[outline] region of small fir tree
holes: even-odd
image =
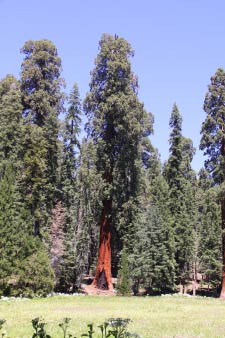
[[[140,287],[144,287],[147,293],[152,294],[173,291],[174,288],[175,268],[174,264],[173,251],[171,255],[171,238],[168,229],[168,225],[164,223],[160,213],[156,206],[152,204],[142,221],[142,226],[136,234],[137,239],[133,254],[129,255],[130,267],[134,293],[137,294]]]
[[[49,259],[45,250],[39,239],[33,236],[32,219],[30,211],[26,209],[26,204],[23,202],[16,184],[14,172],[12,164],[6,166],[3,174],[0,178],[0,293],[4,295],[30,295],[38,294],[43,295],[52,291],[53,283],[53,275],[50,268]]]
[[[117,279],[117,283],[116,287],[118,295],[126,296],[131,294],[131,293],[130,274],[128,261],[128,257],[127,253],[125,249],[123,249],[121,253],[120,267],[119,267]]]

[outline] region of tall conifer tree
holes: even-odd
[[[61,92],[62,79],[60,78],[61,66],[61,61],[57,53],[57,49],[50,40],[43,40],[33,41],[31,40],[26,42],[21,51],[25,56],[22,66],[21,77],[21,86],[23,109],[23,113],[26,123],[26,135],[24,149],[24,192],[34,218],[34,229],[36,234],[40,234],[44,225],[46,225],[57,197],[56,191],[57,179],[58,155],[58,116],[62,109],[62,102],[63,96]]]
[[[177,278],[181,285],[183,285],[189,280],[192,270],[192,266],[194,242],[195,216],[196,214],[194,199],[194,192],[192,184],[190,180],[190,164],[192,152],[188,155],[188,153],[183,151],[189,142],[182,135],[182,117],[179,112],[177,105],[174,104],[170,120],[170,126],[172,130],[170,136],[170,154],[168,162],[165,168],[165,174],[169,187],[170,203],[170,209],[172,217],[172,226],[174,230],[175,240],[175,256],[177,268]]]
[[[199,180],[199,189],[198,193],[200,197],[198,202],[199,208],[199,224],[200,222],[199,231],[199,270],[202,274],[204,282],[211,286],[216,288],[220,285],[221,279],[222,259],[221,236],[222,238],[221,223],[221,213],[219,201],[219,187],[217,186],[212,187],[212,180],[209,179],[206,171],[201,170]]]
[[[59,288],[64,291],[73,291],[77,286],[77,281],[79,273],[77,273],[78,268],[78,264],[76,260],[76,249],[77,245],[76,241],[78,236],[77,231],[78,223],[80,222],[78,218],[79,210],[79,203],[80,199],[79,192],[78,172],[79,160],[78,152],[80,147],[80,143],[78,137],[80,131],[81,115],[81,106],[77,84],[75,84],[68,98],[68,108],[65,113],[64,124],[62,133],[63,139],[61,159],[60,180],[61,199],[63,204],[64,216],[64,250],[61,260],[60,283]]]
[[[201,132],[202,136],[199,149],[204,150],[204,153],[207,157],[205,164],[206,168],[212,176],[216,184],[220,185],[221,190],[220,199],[221,203],[222,227],[222,248],[223,266],[222,279],[221,298],[225,298],[225,222],[225,148],[225,71],[220,67],[216,72],[214,76],[211,77],[211,82],[208,87],[208,91],[206,94],[204,104],[204,109],[206,113],[206,118],[202,125]]]
[[[128,250],[132,246],[131,237],[134,238],[134,233],[135,205],[137,205],[137,198],[139,190],[141,158],[140,147],[142,136],[147,134],[151,131],[146,129],[146,120],[150,119],[137,97],[138,82],[136,78],[132,72],[129,58],[133,56],[133,52],[129,44],[122,38],[105,34],[101,38],[99,45],[100,51],[95,62],[96,66],[92,73],[92,77],[90,85],[90,91],[87,96],[85,102],[85,111],[89,120],[87,127],[88,136],[92,139],[97,151],[96,165],[104,180],[104,188],[102,192],[102,212],[99,223],[100,227],[100,239],[98,260],[95,278],[94,285],[100,287],[112,288],[111,271],[111,245],[112,229],[116,230]]]

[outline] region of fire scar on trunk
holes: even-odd
[[[111,290],[113,289],[112,281],[111,268],[111,225],[112,221],[111,218],[112,204],[112,200],[111,199],[103,201],[103,208],[100,223],[100,241],[98,253],[98,259],[95,277],[93,281],[93,286],[94,286],[100,289]]]

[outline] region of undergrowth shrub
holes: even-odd
[[[101,338],[126,338],[130,337],[141,338],[138,334],[132,334],[127,331],[127,327],[131,320],[130,319],[116,318],[110,318],[102,324],[97,327],[98,329],[97,335],[95,335],[94,324],[92,323],[87,325],[87,332],[83,333],[81,337],[95,338],[100,337],[98,333],[100,330]],[[45,327],[46,323],[41,318],[37,317],[32,320],[33,332],[32,338],[54,338],[49,334],[48,334]],[[59,325],[62,330],[63,334],[63,338],[79,338],[76,336],[72,333],[68,332],[69,326],[71,319],[65,317]],[[2,338],[8,338],[3,328],[5,323],[5,319],[0,319],[0,333]]]

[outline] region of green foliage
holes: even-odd
[[[218,287],[221,281],[222,259],[222,246],[221,239],[222,235],[221,224],[221,211],[219,201],[219,189],[216,187],[205,190],[202,190],[202,194],[201,199],[199,202],[200,230],[199,256],[200,264],[200,272],[202,273],[204,282],[213,287]]]
[[[54,283],[54,274],[51,268],[49,259],[47,254],[41,244],[36,249],[37,251],[35,252],[22,262],[23,264],[19,272],[18,284],[17,284],[15,289],[12,295],[23,295],[27,297],[42,296],[46,296],[53,291]]]
[[[30,255],[35,246],[34,245],[34,241],[31,233],[32,231],[29,213],[21,201],[21,198],[16,183],[12,165],[9,164],[4,168],[4,172],[0,178],[0,294],[10,294],[10,291],[23,260]]]
[[[88,332],[81,335],[81,337],[86,337],[93,338],[93,334],[95,333],[92,322],[91,324],[86,325],[88,326]]]
[[[218,226],[218,205],[217,207],[214,198],[214,209],[212,202],[208,200],[206,206],[206,217],[203,217],[203,221],[209,232],[208,244],[206,237],[203,243],[207,243],[209,247],[204,247],[205,251],[202,255],[204,263],[203,264],[210,280],[212,277],[212,283],[217,283],[218,279],[218,274],[220,266],[219,257],[219,249],[222,249],[223,264],[223,271],[224,269],[224,264],[225,238],[224,234],[225,222],[224,192],[225,172],[225,139],[224,135],[225,127],[225,109],[224,105],[225,95],[225,71],[220,67],[212,78],[205,97],[204,105],[204,109],[206,113],[206,118],[202,125],[201,133],[202,135],[199,149],[204,150],[204,155],[208,156],[205,162],[205,167],[210,175],[211,175],[215,184],[219,184],[221,192],[219,198],[221,205],[221,218],[222,232],[219,231]],[[218,236],[220,232],[222,239],[222,248],[221,247]],[[214,255],[209,258],[206,264],[207,256]],[[212,236],[212,231],[215,234]]]
[[[79,142],[78,137],[80,131],[81,115],[81,107],[78,89],[78,86],[75,84],[72,90],[68,99],[69,107],[66,113],[64,121],[65,123],[64,128],[62,132],[63,136],[62,159],[61,158],[62,163],[60,173],[60,179],[62,194],[63,194],[62,198],[64,203],[67,208],[72,208],[74,201],[73,197],[76,191],[76,173],[78,165],[78,160],[76,156],[78,150],[80,146]]]
[[[38,317],[32,320],[32,325],[35,332],[33,333],[32,338],[39,338],[37,337],[44,338],[51,338],[51,336],[46,333],[45,327],[46,323],[44,322],[43,321],[43,320]]]
[[[125,39],[114,37],[108,34],[104,34],[101,39],[99,45],[100,52],[97,56],[90,84],[90,91],[87,95],[84,104],[84,110],[88,119],[86,126],[87,134],[96,150],[95,164],[97,171],[103,178],[101,195],[100,197],[102,202],[109,200],[113,201],[113,206],[112,210],[107,210],[108,215],[112,220],[113,237],[112,241],[113,253],[113,260],[112,264],[116,269],[118,262],[116,257],[118,253],[124,245],[130,254],[134,240],[134,235],[138,226],[137,221],[137,210],[139,206],[139,198],[141,181],[142,153],[143,155],[142,138],[146,138],[152,131],[152,124],[153,120],[152,115],[146,112],[137,95],[138,87],[137,79],[131,69],[130,58],[134,55],[130,45]]]
[[[124,248],[121,253],[121,258],[119,266],[118,274],[117,279],[117,283],[116,287],[118,295],[127,296],[131,294],[130,275],[128,260],[128,256],[126,251]]]
[[[194,239],[196,219],[196,214],[195,193],[194,184],[195,178],[191,169],[191,162],[194,153],[194,149],[191,141],[183,137],[182,132],[182,118],[176,104],[174,104],[170,120],[171,133],[170,136],[170,155],[167,163],[164,169],[164,174],[169,186],[169,207],[171,215],[171,223],[174,233],[175,247],[176,273],[178,281],[182,284],[187,283],[192,272],[192,264],[194,252]]]
[[[6,162],[10,161],[14,162],[14,167],[19,171],[19,165],[21,161],[22,141],[23,137],[23,128],[22,113],[21,95],[19,87],[19,82],[11,75],[7,75],[4,79],[0,81],[0,171],[3,165],[6,165]]]
[[[26,135],[24,149],[24,174],[22,179],[24,195],[32,212],[33,220],[33,225],[35,233],[40,236],[46,230],[56,198],[57,192],[58,147],[59,126],[58,119],[59,113],[63,111],[63,95],[61,92],[61,86],[64,81],[60,78],[61,66],[61,61],[57,53],[57,49],[50,40],[40,40],[34,41],[30,40],[25,43],[21,51],[25,56],[21,68],[21,90],[23,109],[23,115],[26,125]]]
[[[146,219],[143,219],[143,222],[136,235],[136,243],[133,254],[131,254],[129,258],[131,275],[133,283],[133,289],[135,294],[137,294],[141,286],[146,289],[147,293],[152,294],[173,291],[174,287],[175,270],[173,254],[170,247],[172,244],[168,226],[164,222],[157,207],[152,204],[146,215]]]
[[[59,325],[60,329],[61,328],[63,332],[63,338],[66,338],[67,334],[67,329],[68,331],[69,324],[71,320],[71,318],[67,318],[67,317],[63,319],[63,320]]]
[[[130,319],[116,318],[109,318],[105,324],[106,327],[110,327],[108,331],[108,334],[105,335],[105,338],[110,337],[118,338],[133,337],[139,337],[138,335],[127,332],[127,327],[131,320]],[[102,337],[104,337],[103,335]]]
[[[34,41],[30,40],[25,43],[20,52],[25,55],[22,65],[21,78],[21,87],[24,110],[24,114],[31,122],[43,127],[46,120],[54,110],[56,115],[61,111],[62,95],[59,89],[64,81],[60,78],[61,66],[61,61],[57,53],[57,49],[51,41],[45,39]]]
[[[110,318],[102,324],[98,326],[100,330],[102,338],[124,338],[133,337],[140,338],[140,336],[136,334],[132,334],[127,331],[127,326],[131,321],[130,319],[116,318]],[[46,322],[44,322],[42,318],[38,317],[32,319],[32,323],[33,331],[32,338],[51,338],[52,336],[47,333],[46,328]],[[63,338],[77,338],[73,334],[69,333],[67,334],[69,326],[71,319],[65,317],[59,325],[63,332]],[[95,333],[94,328],[94,324],[87,324],[88,332],[81,334],[81,337],[86,337],[93,338],[97,336],[93,334]],[[6,332],[2,330],[4,325],[7,321],[4,319],[0,319],[0,333],[2,338],[6,336]]]
[[[79,160],[77,154],[80,144],[78,139],[78,135],[80,131],[81,113],[81,107],[78,89],[77,85],[75,84],[69,96],[68,100],[69,106],[66,112],[65,119],[65,124],[62,133],[63,138],[62,151],[60,159],[61,161],[59,187],[60,185],[60,192],[64,214],[64,242],[63,244],[64,248],[61,261],[60,274],[60,280],[57,286],[59,289],[65,292],[72,292],[80,286],[81,274],[77,273],[78,267],[76,260],[77,255],[76,251],[78,248],[77,242],[79,242],[79,215],[81,211],[80,208],[79,201],[81,198],[79,188],[79,183],[77,177],[77,173],[79,165]],[[78,254],[84,255],[83,252]]]
[[[46,229],[46,225],[48,216],[47,199],[47,183],[48,179],[47,174],[47,169],[46,156],[47,158],[46,140],[45,140],[42,128],[34,124],[25,126],[24,152],[23,159],[23,174],[21,178],[20,177],[21,183],[20,181],[21,190],[28,208],[30,209],[33,219],[33,227],[35,235],[41,235]]]
[[[22,202],[20,202],[20,198],[13,171],[13,167],[9,165],[5,169],[4,175],[0,179],[0,266],[0,293],[4,295],[27,295],[32,296],[36,293],[41,295],[45,295],[51,291],[53,286],[53,276],[49,264],[49,260],[39,239],[34,238],[32,228],[32,218]]]
[[[208,91],[206,94],[204,104],[204,109],[206,113],[206,118],[202,125],[201,132],[202,136],[200,144],[200,149],[205,151],[204,153],[207,157],[205,164],[206,169],[211,173],[216,183],[221,184],[225,179],[225,156],[223,148],[224,144],[225,116],[225,109],[224,105],[225,95],[225,74],[224,69],[220,68],[216,71],[215,75],[211,77],[211,82],[208,87]]]
[[[120,338],[133,337],[140,338],[140,336],[136,334],[132,334],[127,331],[127,327],[131,320],[130,319],[116,318],[111,318],[102,324],[97,327],[100,328],[102,338]],[[46,333],[45,327],[46,323],[38,317],[32,320],[32,325],[35,332],[32,336],[32,338],[38,338],[36,337],[45,338],[51,338],[51,336]],[[72,333],[67,335],[68,327],[69,329],[70,318],[64,318],[62,322],[59,325],[63,332],[63,338],[70,337],[76,338]],[[94,329],[94,324],[87,324],[88,329],[87,333],[83,333],[80,337],[87,337],[92,338],[96,337]],[[4,324],[4,319],[3,322]],[[1,325],[1,321],[0,324]]]

